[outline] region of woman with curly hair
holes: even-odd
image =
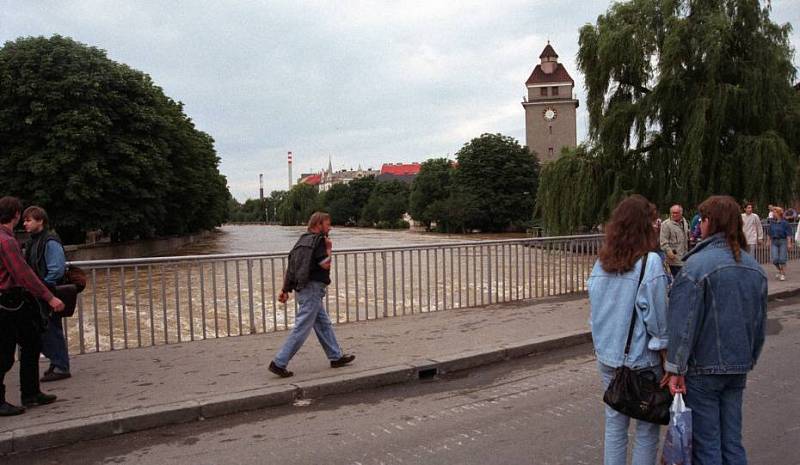
[[[591,311],[590,321],[593,341],[603,385],[606,389],[614,376],[615,369],[623,365],[636,370],[649,370],[657,380],[662,377],[662,352],[667,346],[667,333],[666,320],[668,279],[661,258],[654,251],[658,245],[658,237],[655,226],[657,211],[654,205],[640,195],[633,195],[622,200],[612,213],[611,219],[605,228],[605,240],[588,282]],[[605,406],[604,465],[625,465],[627,454],[629,417]],[[655,465],[660,425],[637,420],[635,439],[632,453],[634,465]],[[630,347],[625,357],[625,350],[632,318],[634,323]]]

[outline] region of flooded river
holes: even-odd
[[[286,253],[305,228],[256,225],[223,226],[217,232],[166,257],[85,266],[90,278],[86,290],[81,294],[76,315],[65,320],[70,349],[75,354],[286,330],[293,326],[296,301],[292,298],[287,306],[277,302],[286,266]],[[563,239],[528,239],[521,235],[446,235],[338,227],[331,232],[334,248],[330,285],[325,302],[334,323],[368,320],[556,295],[583,290],[599,244],[598,237]],[[220,254],[252,254],[233,258]],[[398,247],[390,250],[369,250],[379,247]]]
[[[305,227],[289,227],[266,225],[227,225],[220,228],[211,236],[177,250],[176,255],[223,254],[232,253],[276,253],[289,251],[299,236],[305,231]],[[482,234],[460,235],[429,233],[406,230],[379,230],[375,229],[334,227],[330,235],[336,249],[366,248],[468,241],[524,238],[526,234]]]

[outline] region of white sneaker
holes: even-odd
[[[781,274],[779,278],[780,281],[785,281],[785,279],[786,279],[784,274]]]
[[[776,279],[780,279],[781,274],[780,273],[776,273],[775,276]]]

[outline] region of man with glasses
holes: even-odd
[[[675,204],[670,209],[670,218],[662,222],[660,236],[660,246],[667,258],[667,263],[673,276],[677,276],[683,266],[682,257],[688,252],[689,238],[689,227],[688,223],[683,216],[683,209],[681,205]]]

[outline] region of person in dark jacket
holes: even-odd
[[[23,213],[23,224],[30,237],[25,246],[25,255],[26,261],[48,288],[52,289],[63,280],[66,267],[66,259],[64,249],[59,237],[54,231],[48,229],[48,216],[45,210],[38,206],[30,206]],[[50,316],[47,327],[42,336],[41,353],[50,360],[50,366],[41,379],[42,382],[50,382],[65,379],[71,377],[69,355],[64,334],[62,316],[54,311]]]
[[[688,407],[692,409],[693,433],[693,465],[746,464],[746,456],[742,441],[742,400],[748,372],[753,369],[761,353],[765,339],[767,300],[767,277],[762,268],[748,252],[738,205],[733,198],[726,196],[712,196],[699,206],[703,241],[687,255],[682,272],[677,277],[669,295],[667,360],[664,367],[670,375],[668,381],[671,391],[683,393]]]
[[[302,346],[313,328],[333,368],[343,367],[354,360],[355,356],[343,353],[336,339],[331,322],[323,302],[327,287],[330,283],[330,277],[332,242],[328,236],[331,229],[330,215],[322,212],[316,212],[311,217],[308,224],[308,230],[297,242],[290,253],[284,283],[278,300],[282,303],[286,303],[290,292],[297,290],[298,308],[293,329],[269,366],[271,372],[282,377],[290,377],[294,373],[286,369],[290,360]]]
[[[5,395],[4,375],[13,367],[16,347],[20,345],[20,387],[22,404],[26,407],[30,407],[52,403],[56,400],[56,396],[42,393],[39,384],[38,362],[41,342],[39,309],[33,297],[47,303],[56,312],[64,311],[64,303],[52,294],[26,263],[12,229],[20,222],[22,206],[18,198],[8,197],[0,198],[0,416],[20,415],[26,410],[7,402]]]

